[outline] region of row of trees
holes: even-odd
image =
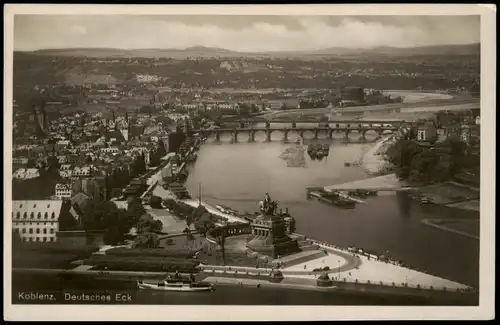
[[[91,201],[84,205],[80,211],[81,216],[79,222],[69,215],[61,215],[60,222],[60,228],[64,230],[104,231],[104,241],[106,244],[113,245],[124,241],[132,228],[136,228],[137,232],[136,247],[158,247],[157,233],[161,232],[163,227],[162,222],[151,217],[146,211],[138,198],[129,200],[127,209],[118,208],[113,202],[109,201],[98,203]]]
[[[174,215],[185,220],[188,228],[192,225],[194,225],[194,227],[200,234],[204,236],[207,232],[215,227],[216,217],[209,213],[207,209],[202,205],[195,208],[189,205],[182,202],[177,202],[172,199],[168,199],[163,201],[163,206],[173,211]]]
[[[412,182],[429,183],[449,180],[462,170],[472,168],[479,163],[477,156],[467,155],[467,145],[457,137],[449,137],[448,139],[432,147],[423,147],[411,140],[406,139],[402,139],[396,142],[387,152],[388,159],[394,165],[396,174],[401,179],[408,180]]]

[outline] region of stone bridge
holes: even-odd
[[[373,131],[377,133],[377,138],[379,138],[385,133],[393,133],[399,129],[395,126],[387,126],[359,124],[359,125],[346,124],[345,126],[331,127],[312,127],[298,128],[294,127],[290,128],[277,128],[263,127],[223,128],[203,130],[193,130],[197,133],[204,137],[209,137],[214,136],[216,142],[219,142],[221,134],[231,134],[231,138],[232,142],[238,142],[238,135],[242,133],[247,133],[249,142],[255,142],[255,134],[258,132],[264,132],[266,136],[266,142],[270,142],[272,133],[275,132],[279,132],[283,134],[285,143],[288,139],[288,134],[291,132],[296,132],[301,137],[303,137],[305,132],[310,132],[314,134],[314,139],[318,139],[319,133],[325,133],[329,139],[333,139],[333,134],[337,132],[344,132],[344,139],[348,139],[351,132],[358,132],[363,140],[366,138],[366,132]]]

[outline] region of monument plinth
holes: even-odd
[[[267,193],[265,200],[260,203],[261,214],[251,223],[251,237],[246,246],[253,251],[276,258],[279,256],[289,255],[300,251],[297,241],[291,238],[287,235],[287,227],[285,219],[282,215],[276,213],[277,207],[277,202],[271,200]]]

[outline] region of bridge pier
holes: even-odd
[[[249,137],[248,142],[255,142],[255,132],[254,130],[250,130],[249,133]]]
[[[241,129],[245,128],[245,123],[244,122],[240,122],[240,128],[243,128]]]
[[[237,143],[238,141],[238,132],[234,130],[233,129],[232,136],[232,143]]]
[[[365,129],[361,129],[361,139],[363,142],[366,141],[366,131]]]
[[[302,130],[298,132],[299,136],[299,137],[303,139],[304,137],[304,130],[303,132]]]
[[[268,142],[271,142],[271,130],[268,129],[266,132],[266,140],[264,141]]]
[[[334,131],[333,129],[329,129],[328,132],[328,137],[331,141],[333,139],[333,135]]]
[[[376,139],[378,140],[382,138],[383,129],[379,128],[375,131],[377,131],[377,137]]]
[[[221,132],[217,131],[215,133],[215,142],[220,142],[220,133]]]
[[[268,122],[270,121],[266,122],[266,128],[269,129],[270,127],[270,122]]]
[[[314,131],[314,140],[317,140],[318,138],[319,129],[318,131],[317,127]]]
[[[286,143],[288,142],[288,133],[289,131],[287,130],[282,131],[284,132],[284,135],[283,142]]]
[[[349,135],[350,131],[351,130],[347,129],[346,128],[344,138],[347,142],[349,139]]]

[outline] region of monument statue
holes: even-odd
[[[277,211],[278,202],[276,201],[272,201],[270,195],[267,193],[266,192],[264,200],[260,202],[260,208],[261,212],[265,215],[269,215],[270,216],[275,215],[276,209]]]
[[[251,224],[251,228],[252,236],[247,243],[247,247],[253,251],[276,258],[279,254],[282,256],[300,251],[297,240],[290,238],[287,234],[287,227],[286,222],[282,214],[277,215],[278,202],[272,200],[268,193],[266,193],[264,200],[259,202],[261,215],[256,218]]]

